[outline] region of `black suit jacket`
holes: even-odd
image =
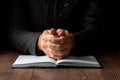
[[[20,52],[25,53],[36,54],[36,45],[38,37],[41,33],[44,30],[49,29],[53,27],[57,29],[60,28],[66,29],[70,31],[69,32],[74,34],[75,40],[76,42],[75,51],[88,52],[93,50],[94,51],[96,47],[96,43],[97,33],[99,29],[99,28],[103,26],[102,22],[103,14],[103,5],[101,2],[101,0],[13,0],[12,4],[13,6],[12,14],[9,27],[8,36],[10,42],[12,46],[18,50]]]

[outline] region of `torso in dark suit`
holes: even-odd
[[[40,34],[43,30],[49,29],[53,27],[57,29],[60,28],[66,29],[71,33],[73,33],[76,41],[76,45],[75,49],[77,52],[77,50],[81,51],[93,49],[93,43],[95,44],[97,28],[98,30],[101,25],[102,25],[103,11],[103,5],[102,5],[100,0],[14,0],[13,3],[13,11],[10,24],[9,33],[10,34],[8,34],[11,45],[12,45],[19,51],[23,53],[37,54],[36,53],[36,47],[37,39]],[[96,47],[94,44],[94,48]]]

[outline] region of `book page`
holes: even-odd
[[[69,56],[69,57],[59,60],[57,60],[57,64],[59,65],[68,66],[78,66],[91,67],[100,67],[100,64],[99,63],[94,56],[85,56],[77,57]]]
[[[44,67],[45,66],[49,66],[50,64],[47,64],[49,63],[54,63],[54,67],[55,66],[56,60],[53,59],[48,57],[49,56],[42,56],[28,55],[19,55],[17,59],[12,66],[15,67],[22,67],[27,66],[25,67],[30,66],[40,66]],[[48,63],[44,64],[42,63]]]

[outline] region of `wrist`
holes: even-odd
[[[40,51],[42,51],[41,42],[42,33],[38,38],[37,45],[37,49]]]

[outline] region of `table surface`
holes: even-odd
[[[0,80],[120,80],[120,52],[116,52],[108,54],[109,53],[102,55],[104,54],[97,56],[96,56],[100,62],[103,66],[103,68],[30,68],[12,69],[11,66],[16,59],[18,57],[19,53],[11,51],[3,51],[5,52],[0,52]]]

